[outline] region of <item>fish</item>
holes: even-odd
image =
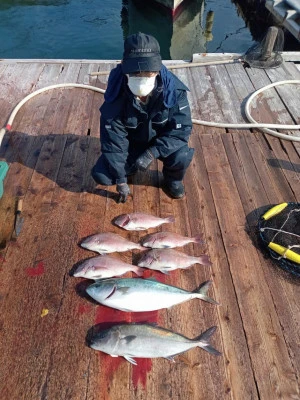
[[[97,281],[86,288],[88,295],[101,304],[116,309],[127,312],[142,312],[158,310],[164,308],[169,308],[173,306],[195,298],[203,300],[213,304],[218,304],[216,301],[207,296],[207,292],[213,281],[208,281],[201,284],[199,288],[192,292],[173,286],[167,285],[152,279],[130,278],[113,278],[111,279],[101,280]]]
[[[187,268],[197,263],[207,266],[212,265],[207,255],[203,255],[195,257],[186,254],[172,249],[152,249],[147,252],[142,256],[138,262],[138,266],[160,271],[161,272],[166,274],[170,271],[175,270],[180,268],[183,269]]]
[[[79,277],[97,280],[97,279],[112,278],[110,277],[120,276],[128,272],[133,272],[139,276],[143,276],[144,269],[140,267],[126,263],[116,258],[106,255],[101,255],[99,256],[93,257],[83,261],[77,267],[73,274],[74,277]]]
[[[131,213],[127,214],[122,214],[117,217],[113,220],[114,224],[126,230],[146,230],[150,228],[154,228],[166,223],[172,223],[176,220],[173,216],[162,218],[147,214],[141,213]]]
[[[185,245],[189,243],[194,243],[203,244],[204,242],[200,235],[192,237],[183,236],[177,233],[169,232],[155,232],[157,233],[150,234],[141,239],[141,243],[144,247],[159,248],[157,249],[169,248],[180,247]]]
[[[211,346],[210,339],[216,330],[216,325],[210,328],[194,339],[190,339],[182,335],[156,325],[136,323],[130,324],[120,324],[96,333],[89,339],[89,347],[95,350],[101,351],[114,357],[121,356],[134,365],[138,365],[134,358],[157,358],[161,357],[173,361],[175,356],[185,352],[195,347],[199,347],[213,355],[220,356],[220,352]]]
[[[117,234],[112,233],[108,232],[109,233],[103,233],[92,235],[83,240],[80,244],[83,248],[103,254],[115,252],[122,252],[135,249],[145,249],[139,244],[137,244],[126,239]]]

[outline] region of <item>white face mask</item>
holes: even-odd
[[[131,77],[129,76],[128,80],[128,84],[129,88],[133,94],[137,96],[142,97],[149,95],[152,91],[154,89],[155,85],[156,76],[150,77],[134,77],[136,76]]]

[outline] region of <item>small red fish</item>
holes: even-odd
[[[134,265],[128,264],[116,258],[106,255],[102,255],[90,258],[80,263],[73,274],[74,277],[80,277],[87,278],[95,280],[120,276],[128,272],[133,272],[139,276],[143,276],[144,269]]]
[[[189,243],[194,243],[203,244],[204,242],[200,235],[193,237],[189,237],[183,236],[179,234],[171,232],[159,232],[151,234],[146,236],[141,240],[141,244],[145,247],[158,248],[158,249],[180,247],[185,245]]]
[[[101,233],[90,236],[82,241],[80,244],[83,248],[100,253],[101,254],[116,252],[124,252],[129,250],[138,249],[145,249],[141,245],[132,242],[124,238],[117,234],[111,233]]]
[[[164,218],[157,217],[152,215],[141,213],[131,213],[127,214],[123,214],[115,218],[113,222],[118,226],[126,230],[148,230],[146,229],[157,227],[165,223],[171,223],[175,221],[175,219],[173,216]]]
[[[202,255],[198,257],[190,256],[184,253],[171,249],[153,249],[144,254],[138,263],[138,266],[148,268],[154,270],[158,270],[164,273],[181,268],[182,269],[188,268],[194,264],[198,263],[206,266],[210,266],[211,264],[207,255]]]

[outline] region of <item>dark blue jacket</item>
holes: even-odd
[[[150,149],[155,158],[163,159],[187,145],[192,127],[191,114],[186,92],[188,88],[173,74],[163,66],[156,81],[156,87],[151,94],[150,99],[146,107],[142,105],[131,92],[127,85],[127,77],[123,73],[120,64],[111,71],[105,96],[105,101],[100,108],[101,115],[100,124],[100,136],[102,157],[107,161],[110,171],[118,184],[126,181],[125,165],[129,154],[139,157],[146,149]]]

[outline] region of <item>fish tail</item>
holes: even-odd
[[[210,266],[213,264],[210,261],[208,256],[204,254],[205,255],[198,256],[200,257],[194,257],[198,260],[196,261],[202,265],[206,266]]]
[[[217,328],[216,326],[213,326],[201,334],[199,337],[195,338],[195,342],[196,340],[198,342],[198,346],[210,353],[217,356],[219,356],[223,353],[221,353],[210,345],[210,339],[212,335],[213,335]]]
[[[194,243],[200,244],[204,244],[205,242],[202,237],[201,235],[196,235],[196,236],[192,238]]]
[[[145,271],[145,269],[141,267],[137,267],[133,269],[133,271],[135,274],[139,276],[143,276],[143,274]]]
[[[175,222],[175,217],[173,216],[169,216],[171,217],[167,217],[166,220],[168,223],[172,223]]]
[[[212,304],[220,305],[219,304],[219,303],[213,299],[207,296],[207,292],[210,287],[213,281],[209,280],[200,285],[200,287],[193,292],[198,295],[197,296],[197,297]]]

